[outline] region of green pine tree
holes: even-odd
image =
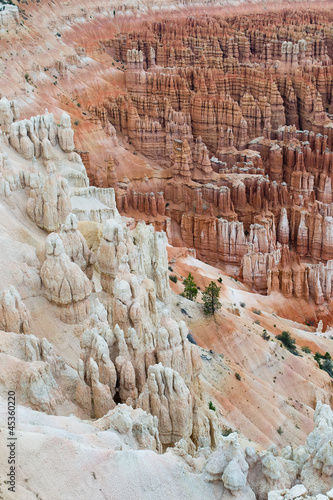
[[[202,297],[204,304],[204,313],[208,315],[209,314],[215,314],[215,311],[219,309],[221,307],[221,303],[219,301],[219,295],[221,287],[218,287],[214,281],[212,281],[205,290],[202,295]]]
[[[198,293],[198,289],[196,283],[195,285],[194,277],[189,272],[187,279],[186,277],[183,281],[184,287],[184,297],[194,302],[196,298]]]

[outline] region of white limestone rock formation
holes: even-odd
[[[74,148],[73,135],[69,116],[65,113],[61,117],[60,127],[58,128],[54,120],[53,114],[45,110],[45,114],[32,117],[28,120],[15,121],[11,123],[9,134],[9,139],[11,146],[26,159],[39,158],[40,156],[45,160],[53,160],[57,153],[55,149],[59,140],[59,145],[64,152],[68,153],[72,152]],[[9,122],[7,117],[7,123]]]
[[[280,218],[277,229],[277,239],[282,245],[285,244],[289,244],[289,223],[286,209],[282,207],[280,215]]]
[[[12,192],[17,190],[21,188],[21,183],[20,176],[16,173],[12,167],[11,163],[6,153],[0,153],[0,196],[5,197],[10,196]]]
[[[170,312],[166,309],[162,311],[160,322],[160,327],[157,334],[156,353],[158,362],[162,363],[164,367],[169,367],[178,372],[184,379],[186,384],[190,384],[193,379],[201,372],[202,362],[197,347],[189,342],[187,338],[189,331],[184,321],[177,322],[171,318]]]
[[[113,219],[109,219],[103,226],[103,235],[98,252],[98,261],[101,273],[101,285],[106,292],[113,296],[114,294],[114,281],[117,275],[119,268],[122,263],[128,263],[130,271],[136,274],[138,271],[138,261],[137,250],[129,236],[127,229],[123,225],[123,224]]]
[[[325,500],[329,500],[333,498],[333,489],[326,493],[327,494],[322,494],[310,495],[305,486],[301,484],[298,484],[287,490],[285,489],[272,491],[268,493],[268,500]]]
[[[63,396],[57,382],[59,378],[63,362],[55,353],[52,346],[45,338],[40,340],[33,335],[17,333],[10,333],[0,332],[0,378],[1,382],[0,393],[4,394],[11,390],[15,391],[18,399],[21,403],[25,404],[38,411],[45,411],[49,413],[53,413],[57,405],[63,403]]]
[[[67,181],[55,171],[55,167],[52,161],[47,163],[48,174],[45,178],[38,175],[34,175],[30,177],[30,192],[27,204],[27,212],[30,218],[40,227],[50,232],[57,230],[61,224],[65,222],[66,218],[71,211],[71,202],[69,194],[69,190]]]
[[[116,406],[113,400],[109,386],[102,384],[99,380],[99,371],[97,363],[90,357],[89,369],[91,381],[92,399],[93,403],[92,406],[93,416],[96,418],[100,418],[104,416],[108,411]]]
[[[222,481],[225,491],[223,498],[235,498],[238,500],[256,500],[255,494],[247,482],[247,478],[249,467],[239,443],[237,433],[233,433],[226,437],[221,437],[220,446],[210,456],[205,465],[203,473],[206,480],[210,482]]]
[[[1,4],[0,7],[0,31],[3,30],[15,30],[17,27],[20,21],[19,12],[18,8],[16,5],[6,4]]]
[[[75,401],[76,405],[82,409],[87,415],[91,417],[93,412],[92,411],[92,396],[91,387],[86,383],[85,378],[85,369],[84,362],[79,358],[77,367],[78,373],[78,379],[76,385],[75,397]]]
[[[190,392],[181,376],[176,372],[170,368],[164,368],[160,362],[158,365],[153,365],[149,367],[147,385],[144,391],[140,396],[137,405],[147,412],[158,418],[158,425],[160,438],[162,445],[170,445],[175,443],[181,439],[189,439],[192,433],[193,422],[192,405],[192,400]]]
[[[119,404],[114,409],[109,411],[104,417],[98,420],[95,424],[97,428],[103,431],[110,429],[114,429],[122,435],[127,445],[135,449],[144,449],[161,452],[161,447],[158,430],[158,419],[150,414],[145,412],[140,408],[136,409],[124,404]]]
[[[10,128],[13,121],[18,120],[19,116],[19,110],[16,101],[9,101],[6,97],[0,98],[0,125],[2,133],[8,134],[10,132]],[[0,27],[1,25],[1,19],[0,21]]]
[[[23,398],[25,397],[34,409],[51,413],[55,411],[56,406],[62,402],[63,397],[52,374],[50,366],[46,364],[40,365],[32,363],[27,372],[22,375],[20,382],[20,390]]]
[[[91,330],[87,329],[83,334],[81,340],[81,360],[83,361],[84,377],[85,382],[90,386],[92,385],[92,375],[90,371],[91,367],[91,359],[96,363],[98,370],[98,376],[100,383],[109,387],[112,397],[114,396],[116,391],[117,375],[115,367],[110,357],[108,342],[99,333],[99,328],[92,328]]]
[[[318,402],[316,408],[314,419],[315,428],[309,435],[306,441],[305,448],[309,456],[302,468],[300,476],[301,481],[311,494],[324,493],[330,489],[333,483],[333,411],[328,405]]]
[[[170,288],[168,274],[168,263],[166,247],[167,239],[165,232],[156,232],[152,226],[141,223],[139,223],[131,233],[131,234],[139,251],[139,272],[145,275],[156,283],[156,293],[158,298],[164,302],[168,300],[170,295]]]
[[[96,262],[96,258],[93,252],[89,248],[85,239],[78,229],[78,221],[76,215],[71,213],[67,217],[65,222],[61,227],[59,235],[63,242],[66,254],[67,254],[71,261],[78,265],[85,273],[89,279],[92,279],[93,273],[93,267]]]
[[[58,132],[59,145],[64,152],[69,153],[73,151],[75,146],[74,145],[74,139],[73,141],[74,132],[71,127],[71,121],[70,117],[67,113],[63,112],[60,119],[60,126]]]
[[[22,333],[27,334],[31,333],[31,316],[29,311],[21,299],[20,295],[14,287],[10,286],[8,290],[2,292],[0,296],[0,329],[7,332]]]
[[[82,187],[76,188],[72,188],[71,196],[72,204],[72,211],[77,217],[79,221],[92,221],[96,223],[104,223],[110,218],[120,222],[121,218],[116,207],[115,193],[113,188],[99,188],[92,186],[84,188]]]
[[[52,233],[46,238],[45,260],[41,269],[41,278],[45,294],[49,301],[54,303],[60,307],[60,317],[62,321],[69,323],[80,323],[86,318],[89,312],[89,303],[88,298],[91,293],[91,286],[90,282],[78,265],[70,261],[69,257],[66,255],[63,243],[59,235]]]

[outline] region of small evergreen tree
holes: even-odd
[[[184,287],[184,297],[194,302],[196,298],[198,293],[198,289],[196,284],[195,284],[193,276],[189,272],[187,279],[186,277],[183,281]]]
[[[297,350],[296,347],[296,343],[295,339],[291,337],[290,333],[286,331],[283,331],[281,334],[276,336],[276,339],[280,340],[285,347],[291,352],[295,352]]]
[[[208,315],[209,314],[215,314],[215,311],[219,309],[221,307],[221,303],[219,301],[219,296],[220,290],[221,288],[217,286],[215,282],[212,281],[205,290],[202,294],[202,298],[204,303],[204,313]]]

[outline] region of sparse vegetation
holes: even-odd
[[[307,346],[302,346],[301,350],[306,353],[309,354],[311,353],[311,349]]]
[[[296,348],[296,343],[295,339],[291,337],[290,333],[287,331],[283,331],[281,334],[276,336],[276,339],[281,341],[281,342],[290,352],[295,353],[297,349]]]
[[[196,298],[198,293],[198,289],[193,277],[191,273],[189,273],[187,277],[188,278],[185,278],[183,282],[184,286],[184,297],[194,302]]]
[[[270,336],[267,332],[266,329],[264,329],[262,335],[261,335],[263,339],[267,341],[270,340]]]
[[[202,294],[202,299],[204,303],[204,314],[208,314],[206,315],[212,314],[214,315],[216,310],[218,310],[221,306],[219,299],[220,287],[217,286],[215,282],[212,281],[205,289],[205,290]]]
[[[231,428],[225,427],[223,427],[221,433],[222,431],[222,435],[225,437],[229,436],[230,434],[234,432]]]
[[[325,371],[333,378],[333,362],[331,356],[327,351],[324,356],[319,353],[320,352],[316,352],[314,358],[315,360],[318,364],[319,368]]]
[[[325,359],[322,364],[322,370],[326,371],[330,376],[331,377],[333,378],[333,363],[331,359]]]
[[[178,279],[176,275],[170,275],[169,278],[172,282],[177,283]]]
[[[216,408],[213,404],[212,401],[209,401],[208,408],[209,406],[209,409],[216,412]]]

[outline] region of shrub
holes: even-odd
[[[243,302],[240,302],[240,306],[243,308],[247,307],[245,306],[247,305]]]
[[[307,346],[302,346],[301,350],[306,353],[310,354],[311,353],[311,349]]]
[[[215,314],[215,311],[219,309],[221,306],[221,302],[220,304],[219,299],[220,287],[217,286],[215,282],[212,281],[205,290],[202,294],[202,299],[204,303],[204,314]]]
[[[296,343],[295,339],[291,337],[290,333],[286,331],[283,331],[280,335],[276,336],[277,339],[281,341],[284,346],[291,352],[297,351],[296,350]]]
[[[173,268],[170,266],[168,266],[168,270],[171,272],[173,272]]]
[[[283,432],[282,428],[280,425],[277,430],[277,432],[281,435]]]
[[[75,120],[74,123],[74,125],[77,125],[75,126],[79,125],[79,120]]]
[[[196,284],[195,284],[193,276],[192,276],[190,272],[187,277],[183,280],[184,288],[184,297],[192,301],[196,299],[198,293],[198,289]]]
[[[216,280],[220,283],[222,283],[223,282],[222,277],[220,277]]]
[[[170,275],[169,278],[172,282],[177,283],[178,279],[177,276],[173,275]]]
[[[81,105],[80,102],[79,104],[78,102],[77,105],[80,109]]]
[[[252,311],[254,314],[261,315],[262,314],[260,310],[256,309],[252,309],[254,310]]]
[[[234,432],[233,431],[232,429],[227,427],[223,427],[221,432],[224,437],[226,437],[230,435],[230,434]]]
[[[325,371],[333,378],[333,362],[331,358],[331,355],[327,352],[326,351],[325,355],[321,355],[319,352],[316,352],[314,357],[315,361],[317,361],[319,368]]]
[[[237,371],[235,374],[236,379],[240,381],[241,379],[241,377],[239,373]]]
[[[254,321],[254,324],[260,325],[260,321],[259,320],[255,320],[257,321]]]
[[[331,359],[325,359],[322,364],[322,365],[321,369],[325,371],[333,378],[333,363]]]
[[[270,335],[266,332],[268,331],[264,330],[263,331],[262,335],[261,335],[263,339],[267,341],[270,340]]]
[[[208,406],[210,410],[215,411],[216,411],[216,407],[213,405],[212,401],[209,401],[209,402]]]

